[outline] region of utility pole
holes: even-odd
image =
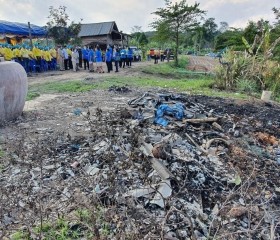
[[[123,44],[123,32],[121,30],[120,32],[122,45],[122,49],[124,47]]]
[[[32,37],[31,33],[31,29],[30,22],[28,22],[29,36],[30,42],[30,46],[32,50],[33,48]]]

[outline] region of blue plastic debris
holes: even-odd
[[[155,116],[155,123],[163,126],[167,126],[169,122],[164,118],[162,117],[165,115],[170,115],[174,117],[178,120],[182,120],[184,116],[184,105],[181,103],[176,103],[175,105],[171,107],[165,104],[160,105],[157,110]]]
[[[74,109],[73,113],[77,116],[81,115],[82,112],[81,109],[77,108],[78,109]]]

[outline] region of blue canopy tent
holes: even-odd
[[[24,36],[28,36],[29,34],[29,29],[28,24],[13,22],[11,22],[0,20],[0,34],[11,34]],[[46,32],[45,28],[30,24],[31,31],[31,35],[37,37],[42,37],[46,36]]]

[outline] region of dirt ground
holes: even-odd
[[[220,134],[230,140],[231,144],[227,154],[221,156],[222,165],[239,174],[245,185],[239,189],[243,194],[237,193],[238,197],[231,192],[231,199],[226,199],[219,187],[219,183],[203,188],[201,196],[205,209],[214,208],[216,202],[235,200],[234,204],[228,204],[228,210],[240,205],[250,207],[247,218],[253,219],[251,230],[240,230],[239,227],[231,228],[215,226],[221,234],[227,231],[237,231],[246,232],[248,238],[231,238],[225,237],[216,239],[267,239],[267,233],[261,233],[262,220],[269,214],[272,219],[265,221],[269,229],[273,227],[274,235],[280,236],[279,222],[280,218],[279,208],[280,204],[280,177],[279,173],[280,159],[280,105],[272,102],[263,102],[257,99],[252,99],[247,101],[218,98],[196,95],[188,95],[184,94],[185,104],[196,104],[203,107],[205,112],[211,112],[219,118]],[[26,148],[22,157],[27,158],[35,155],[28,150],[31,142],[35,144],[43,136],[66,136],[72,139],[83,139],[92,137],[89,128],[93,127],[86,115],[110,112],[117,116],[117,112],[128,107],[128,101],[143,95],[147,90],[130,88],[127,92],[103,90],[93,90],[86,93],[64,94],[45,94],[31,101],[26,102],[23,114],[18,120],[8,123],[0,128],[0,142],[2,149],[12,155],[18,155],[23,154],[17,152],[19,147]],[[133,63],[131,68],[121,69],[119,73],[114,72],[101,74],[92,73],[82,70],[78,72],[66,71],[40,74],[27,78],[30,85],[38,83],[54,81],[64,81],[90,78],[94,81],[101,81],[106,76],[112,75],[131,76],[140,76],[144,74],[137,68],[154,62]],[[201,124],[173,130],[179,134],[183,132],[193,133],[199,143],[204,145],[203,138],[214,134],[210,124]],[[189,69],[200,71],[204,69],[212,70],[216,65],[218,61],[207,57],[191,57]],[[149,89],[153,93],[164,93],[164,90],[156,89]],[[160,132],[169,131],[159,127],[154,128]],[[196,194],[195,190],[190,189],[188,193]],[[71,154],[70,159],[75,159],[75,155]],[[238,213],[233,219],[239,218]],[[189,239],[183,237],[175,239]],[[257,210],[252,210],[255,205]],[[4,167],[11,168],[6,164]],[[5,185],[3,180],[0,184]],[[193,228],[188,225],[188,229]],[[196,70],[195,66],[199,66]]]

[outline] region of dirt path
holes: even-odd
[[[74,80],[83,80],[88,78],[92,80],[101,80],[109,76],[129,76],[133,77],[142,76],[146,74],[141,71],[141,68],[149,65],[153,66],[155,61],[151,60],[152,61],[133,62],[131,68],[127,68],[127,67],[119,69],[119,72],[117,73],[113,71],[110,73],[105,72],[105,74],[91,73],[87,70],[82,69],[77,72],[73,72],[72,70],[64,71],[52,71],[50,72],[33,74],[28,80],[29,85],[39,84],[58,81],[63,82]],[[217,67],[218,61],[210,57],[188,56],[190,63],[188,67],[195,71],[198,71],[205,68],[207,72],[212,71],[216,65]],[[42,104],[46,101],[51,103],[56,101],[55,99],[62,95],[48,94],[42,94],[41,96],[33,100],[26,102],[24,109],[24,111],[30,111],[43,108]],[[103,64],[104,71],[106,68],[105,64]],[[164,63],[159,61],[159,65],[160,64]],[[114,70],[116,68],[113,66]]]
[[[189,58],[189,64],[188,69],[195,71],[202,71],[209,72],[213,72],[214,68],[219,65],[218,59],[216,59],[206,56],[188,56]]]
[[[118,73],[115,72],[115,66],[113,66],[113,70],[114,69],[111,73],[107,73],[106,63],[103,64],[103,68],[105,72],[104,74],[92,73],[87,70],[81,69],[79,71],[75,72],[71,70],[63,71],[52,71],[50,72],[33,74],[32,76],[28,78],[28,81],[29,85],[57,81],[61,81],[78,80],[82,80],[86,78],[90,78],[94,80],[97,79],[101,79],[105,77],[112,76],[136,76],[143,75],[143,74],[140,70],[140,68],[148,65],[152,65],[155,63],[152,61],[145,61],[141,62],[133,62],[131,68],[127,68],[127,67],[119,69]],[[160,61],[159,64],[161,64]]]
[[[103,64],[103,68],[106,72],[104,74],[92,73],[88,72],[88,70],[81,69],[81,70],[77,72],[73,72],[72,70],[64,71],[54,71],[43,73],[33,74],[28,80],[29,85],[57,81],[82,80],[88,78],[95,80],[99,80],[109,76],[142,76],[145,74],[141,70],[142,67],[151,65],[151,66],[155,65],[153,60],[151,61],[133,62],[131,68],[121,68],[117,74],[113,70],[111,73],[107,73],[105,63]],[[218,65],[218,60],[210,57],[202,56],[188,56],[190,61],[188,68],[195,71],[201,71],[212,72],[214,68]],[[159,65],[163,63],[159,61]],[[114,70],[116,68],[113,66]]]

